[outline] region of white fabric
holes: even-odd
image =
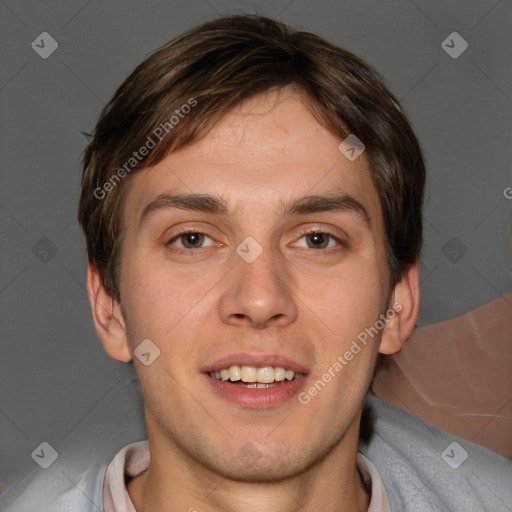
[[[381,478],[375,466],[360,452],[357,453],[357,466],[362,476],[366,486],[371,489],[371,497],[369,505],[368,512],[391,512],[391,509],[387,493]]]

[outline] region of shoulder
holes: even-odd
[[[103,512],[103,484],[107,463],[102,463],[92,467],[76,477],[72,477],[64,471],[44,473],[26,484],[16,497],[8,495],[1,502],[1,510],[8,512]]]
[[[392,509],[404,512],[421,511],[472,511],[512,509],[512,461],[487,449],[433,428],[405,411],[370,394],[367,399],[374,412],[375,420],[374,434],[367,444],[360,443],[360,450],[375,466],[381,477],[389,497]]]

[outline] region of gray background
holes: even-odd
[[[0,293],[1,322],[0,405],[0,508],[35,477],[72,479],[90,465],[111,457],[122,445],[144,438],[140,397],[131,366],[113,362],[104,354],[93,329],[85,287],[84,244],[75,218],[80,174],[79,159],[87,140],[79,131],[91,131],[102,107],[131,70],[153,50],[190,27],[227,13],[259,13],[280,19],[297,28],[315,32],[361,56],[376,68],[402,103],[423,145],[430,170],[422,270],[420,326],[446,320],[489,302],[510,291],[510,206],[503,190],[511,185],[512,35],[512,0],[359,1],[355,2],[290,0],[242,1],[224,0],[156,1],[64,1],[8,0],[0,2],[1,37],[0,96],[1,113],[0,160],[1,164],[0,209],[1,240]],[[48,469],[43,471],[30,456],[43,440],[53,445],[60,458]],[[467,50],[455,60],[440,45],[455,30],[470,44]],[[58,41],[58,49],[45,60],[30,45],[44,31]]]

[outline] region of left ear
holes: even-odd
[[[396,314],[388,314],[382,334],[379,352],[383,354],[389,355],[397,353],[402,349],[403,344],[412,332],[416,324],[419,308],[419,274],[418,261],[408,267],[402,275],[401,279],[396,285],[391,294],[391,299],[387,311],[394,310]]]

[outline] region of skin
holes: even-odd
[[[145,401],[145,417],[152,461],[149,470],[129,482],[128,491],[137,511],[147,510],[254,511],[366,511],[370,501],[356,465],[360,416],[378,353],[396,354],[414,327],[418,311],[418,268],[412,264],[394,290],[389,289],[382,214],[377,193],[371,181],[364,155],[351,162],[338,149],[341,140],[318,123],[294,89],[254,96],[229,113],[202,139],[167,156],[161,163],[131,176],[125,206],[120,281],[121,305],[106,293],[94,268],[88,268],[88,287],[96,330],[107,352],[118,361],[130,361],[138,344],[147,337],[162,351],[149,367],[134,359]],[[207,386],[199,368],[231,353],[278,354],[308,366],[308,383],[313,383],[346,352],[357,335],[369,327],[396,301],[403,309],[305,406],[294,397],[277,407],[251,409],[227,402]],[[365,207],[371,220],[370,225],[355,211],[330,211],[284,216],[280,204],[304,195],[331,195],[335,192],[352,196]],[[229,209],[225,215],[172,208],[157,208],[139,225],[140,216],[148,204],[164,192],[215,194],[224,197]],[[264,251],[250,264],[236,253],[236,248],[248,235],[254,238]],[[190,248],[190,238],[176,236],[185,228],[208,234]],[[331,238],[303,234],[303,230],[329,233],[343,241],[344,245]],[[249,449],[253,457],[240,457]]]

